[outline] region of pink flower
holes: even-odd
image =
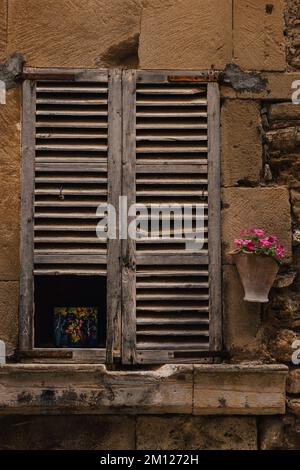
[[[235,239],[234,242],[237,246],[243,247],[249,250],[249,251],[253,251],[255,245],[252,240],[244,239]]]
[[[261,239],[260,242],[261,246],[268,247],[269,247],[273,244],[272,243],[269,239],[269,237],[267,238]]]
[[[279,245],[276,249],[276,256],[279,258],[283,258],[285,255],[285,250],[283,246],[281,245]]]
[[[259,229],[252,229],[252,233],[258,236],[259,237],[261,237],[265,235],[265,232],[263,230]]]
[[[264,230],[257,228],[253,228],[245,230],[241,230],[241,237],[234,240],[235,245],[239,247],[239,252],[252,252],[277,258],[278,261],[285,257],[285,252],[284,247],[280,244],[279,240],[276,236],[272,235],[268,235]]]
[[[251,228],[253,229],[242,230],[240,231],[241,235],[248,235],[252,234],[257,236],[259,237],[264,236],[265,232],[263,230],[256,228]]]
[[[250,251],[253,251],[255,247],[255,244],[250,240],[246,240],[244,241],[248,243],[244,243],[245,248]]]

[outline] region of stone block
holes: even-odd
[[[258,183],[262,166],[262,142],[258,127],[261,123],[260,106],[256,101],[236,100],[226,100],[222,107],[221,118],[221,159],[222,181],[222,186],[234,186],[240,181],[245,181],[252,183]]]
[[[102,450],[134,450],[135,446],[135,425],[134,418],[126,416],[93,416],[88,415],[84,416],[14,416],[0,417],[0,450],[7,450]]]
[[[194,365],[194,415],[201,415],[222,414],[231,415],[237,414],[248,415],[284,414],[285,410],[285,385],[288,368],[281,365],[253,365],[249,363],[235,365],[210,365],[212,366],[198,365]]]
[[[188,0],[177,0],[171,3],[161,2],[160,7],[154,2],[149,1],[142,13],[141,32],[139,46],[140,68],[185,69],[209,69],[213,67],[220,70],[231,61],[232,45],[232,0]]]
[[[5,341],[6,343],[7,354],[10,355],[12,354],[17,345],[18,329],[18,315],[19,293],[19,283],[10,281],[0,281],[0,339]]]
[[[299,189],[292,189],[291,192],[291,198],[292,210],[298,224],[300,224],[300,193]]]
[[[170,417],[142,416],[137,418],[137,450],[175,450],[179,449],[186,450],[252,450],[256,449],[256,419],[249,417],[184,417]]]
[[[284,154],[299,151],[300,143],[300,130],[293,126],[269,131],[266,134],[268,142],[270,151],[275,152],[275,156],[277,153],[277,151],[281,152]]]
[[[287,411],[297,416],[298,417],[300,417],[300,398],[298,397],[292,397],[287,398]]]
[[[285,185],[291,188],[300,188],[300,155],[299,148],[300,150],[299,142],[295,141],[300,137],[300,133],[296,133],[294,127],[293,137],[291,140],[286,140],[287,145],[282,153],[277,150],[269,152],[270,158],[270,165],[273,181],[281,185]],[[291,199],[293,211],[295,216],[299,221],[299,209],[297,200],[297,190],[291,190]],[[285,135],[288,139],[288,131],[286,134],[283,128],[281,135],[278,134],[273,143],[277,142],[279,147],[285,145]],[[294,150],[299,153],[287,153],[288,149],[296,144],[297,148],[290,150]]]
[[[286,127],[286,123],[292,121],[300,121],[300,105],[295,104],[291,102],[273,103],[269,108],[269,119],[271,124],[277,121],[283,121]]]
[[[285,17],[286,17],[287,26],[288,25],[295,25],[299,24],[300,16],[300,11],[299,4],[298,0],[286,0],[287,8]]]
[[[275,334],[271,339],[269,343],[268,349],[271,355],[278,361],[285,363],[291,363],[293,354],[295,350],[292,347],[293,342],[300,339],[300,334],[298,334],[292,330],[286,329],[282,329]]]
[[[300,419],[290,415],[282,417],[269,417],[263,418],[260,422],[259,429],[260,450],[299,450],[300,446]]]
[[[222,202],[223,206],[222,215],[222,229],[223,251],[225,262],[232,263],[232,257],[227,253],[234,247],[233,240],[239,236],[241,230],[255,227],[263,229],[272,234],[277,235],[284,246],[286,250],[286,262],[291,262],[291,220],[289,196],[289,191],[284,187],[262,187],[258,188],[225,188],[222,192]]]
[[[286,324],[289,320],[294,321],[300,320],[300,301],[299,297],[296,292],[294,295],[289,292],[288,295],[276,295],[272,300],[272,306],[277,313],[279,319]]]
[[[223,303],[224,345],[226,350],[240,352],[246,355],[249,360],[249,355],[260,354],[262,349],[261,344],[257,336],[261,322],[261,309],[260,304],[247,302],[243,301],[244,293],[243,288],[235,266],[226,265],[223,270],[223,291],[224,299]]]
[[[0,280],[17,280],[19,277],[19,210],[20,188],[20,98],[18,89],[14,89],[7,92],[6,101],[6,105],[0,105],[0,178],[1,182],[0,191],[0,218],[1,222],[0,241]]]
[[[132,54],[132,50],[124,51],[124,43],[129,42],[139,33],[140,27],[141,1],[137,0],[90,0],[84,3],[80,0],[61,0],[43,1],[41,6],[41,0],[10,0],[9,5],[8,52],[18,51],[26,56],[26,66],[49,67],[97,67],[112,49],[117,53],[123,54],[123,59],[126,63],[126,53]]]
[[[297,369],[290,370],[287,381],[287,392],[293,394],[300,394],[300,368],[295,368]]]
[[[242,68],[246,70],[285,70],[286,66],[285,57],[284,20],[284,2],[281,0],[273,0],[269,4],[264,0],[239,0],[234,3],[234,14],[233,21],[234,27],[233,31],[234,43],[234,61]]]

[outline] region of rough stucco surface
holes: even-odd
[[[18,327],[18,317],[19,283],[10,281],[0,281],[0,339],[5,341],[7,343],[6,345],[8,354],[11,355],[16,347],[17,343]]]
[[[274,0],[267,2],[264,0],[239,0],[234,3],[234,16],[233,20],[234,28],[233,32],[234,36],[234,61],[243,68],[248,70],[252,69],[261,70],[285,70],[286,65],[285,60],[285,46],[283,32],[284,19],[283,18],[283,9],[284,5],[282,0]],[[269,4],[269,11],[267,6]]]
[[[96,66],[102,54],[113,45],[120,43],[139,32],[141,1],[137,0],[89,0],[86,4],[80,0],[29,0],[10,0],[9,7],[8,53],[16,51],[23,53],[26,57],[28,65],[32,66],[49,67],[53,66],[57,67],[64,66],[76,67]]]
[[[0,0],[0,57],[4,54],[6,46],[6,25],[7,27],[6,19],[7,21],[6,14],[7,10],[6,5],[7,4],[6,0]]]
[[[255,418],[250,418],[242,419],[237,417],[233,418],[211,417],[192,417],[188,418],[184,417],[139,417],[137,420],[137,449],[142,450],[173,450],[177,449],[190,450],[198,449],[205,450],[220,450],[224,449],[228,450],[232,449],[239,450],[253,450],[257,449],[256,428]]]
[[[299,0],[286,0],[287,7],[285,13],[286,30],[287,42],[287,59],[290,69],[294,70],[300,68],[300,9]]]
[[[222,194],[223,212],[222,210],[222,233],[224,256],[227,262],[231,262],[231,256],[226,253],[233,248],[233,241],[239,234],[242,229],[255,227],[262,228],[277,235],[286,248],[287,260],[291,260],[291,220],[289,198],[289,191],[284,187],[270,187],[266,188],[227,188],[223,189]]]
[[[150,0],[148,7],[144,8],[142,14],[139,56],[141,68],[164,68],[189,69],[222,68],[230,61],[232,48],[231,43],[231,19],[232,9],[231,0],[176,0],[172,6],[166,6],[159,8],[153,8]]]
[[[236,186],[238,182],[246,180],[247,182],[258,183],[260,178],[260,174],[262,165],[262,148],[261,137],[259,133],[260,117],[260,106],[258,102],[245,100],[226,100],[222,107],[221,120],[221,159],[222,181],[222,186]]]
[[[1,183],[0,188],[0,218],[1,222],[0,241],[0,280],[17,280],[19,276],[19,215],[20,181],[20,101],[19,90],[15,89],[8,92],[6,98],[6,105],[0,105],[0,179]]]

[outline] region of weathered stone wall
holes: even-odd
[[[298,450],[300,442],[299,419],[292,415],[286,416],[280,419],[276,417],[219,417],[170,416],[166,417],[152,415],[128,416],[25,416],[0,417],[0,450],[67,450],[71,449],[84,450],[203,450],[281,450],[285,449]]]
[[[30,416],[0,417],[0,450],[19,449],[46,450],[64,450],[68,449],[91,450],[105,450],[109,449],[118,450],[172,450],[181,449],[185,450],[202,449],[209,450],[213,449],[228,450],[253,450],[257,448],[257,420],[253,417],[193,417],[181,416],[177,417],[145,416],[141,415],[137,417],[129,416],[67,416],[47,416]]]
[[[0,0],[0,60],[4,62],[14,52],[20,53],[0,67],[0,79],[5,80],[9,88],[6,106],[0,105],[0,210],[1,220],[0,243],[0,338],[6,341],[12,353],[17,346],[18,325],[19,233],[20,118],[20,88],[18,76],[23,59],[28,66],[49,67],[123,67],[191,69],[214,69],[223,71],[221,91],[222,99],[221,121],[222,157],[222,217],[224,317],[224,344],[229,353],[231,362],[258,360],[266,362],[282,362],[291,366],[292,342],[300,336],[300,107],[291,103],[292,83],[300,78],[300,0],[88,0]],[[258,418],[208,417],[92,417],[67,419],[52,417],[2,418],[0,433],[6,423],[6,434],[0,437],[4,447],[24,448],[29,446],[56,448],[84,447],[95,448],[193,448],[256,448],[300,448],[299,424],[300,406],[300,378],[297,369],[292,366],[288,384],[288,414],[283,417]],[[287,261],[271,294],[271,303],[266,307],[244,303],[241,284],[231,260],[226,254],[231,246],[231,241],[240,229],[253,225],[260,226],[278,234],[287,248]],[[78,430],[78,439],[65,438],[74,425]],[[156,442],[156,429],[165,429],[164,441]],[[84,437],[87,427],[92,437],[89,445]],[[40,437],[41,429],[48,429]]]

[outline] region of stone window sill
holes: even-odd
[[[0,366],[0,414],[56,414],[60,413],[105,414],[109,413],[140,414],[179,413],[199,415],[219,414],[260,415],[281,414],[285,413],[285,385],[288,368],[283,365],[260,365],[249,363],[234,365],[229,364],[211,365],[164,365],[153,370],[123,371],[109,371],[104,365],[52,364],[9,364]]]

